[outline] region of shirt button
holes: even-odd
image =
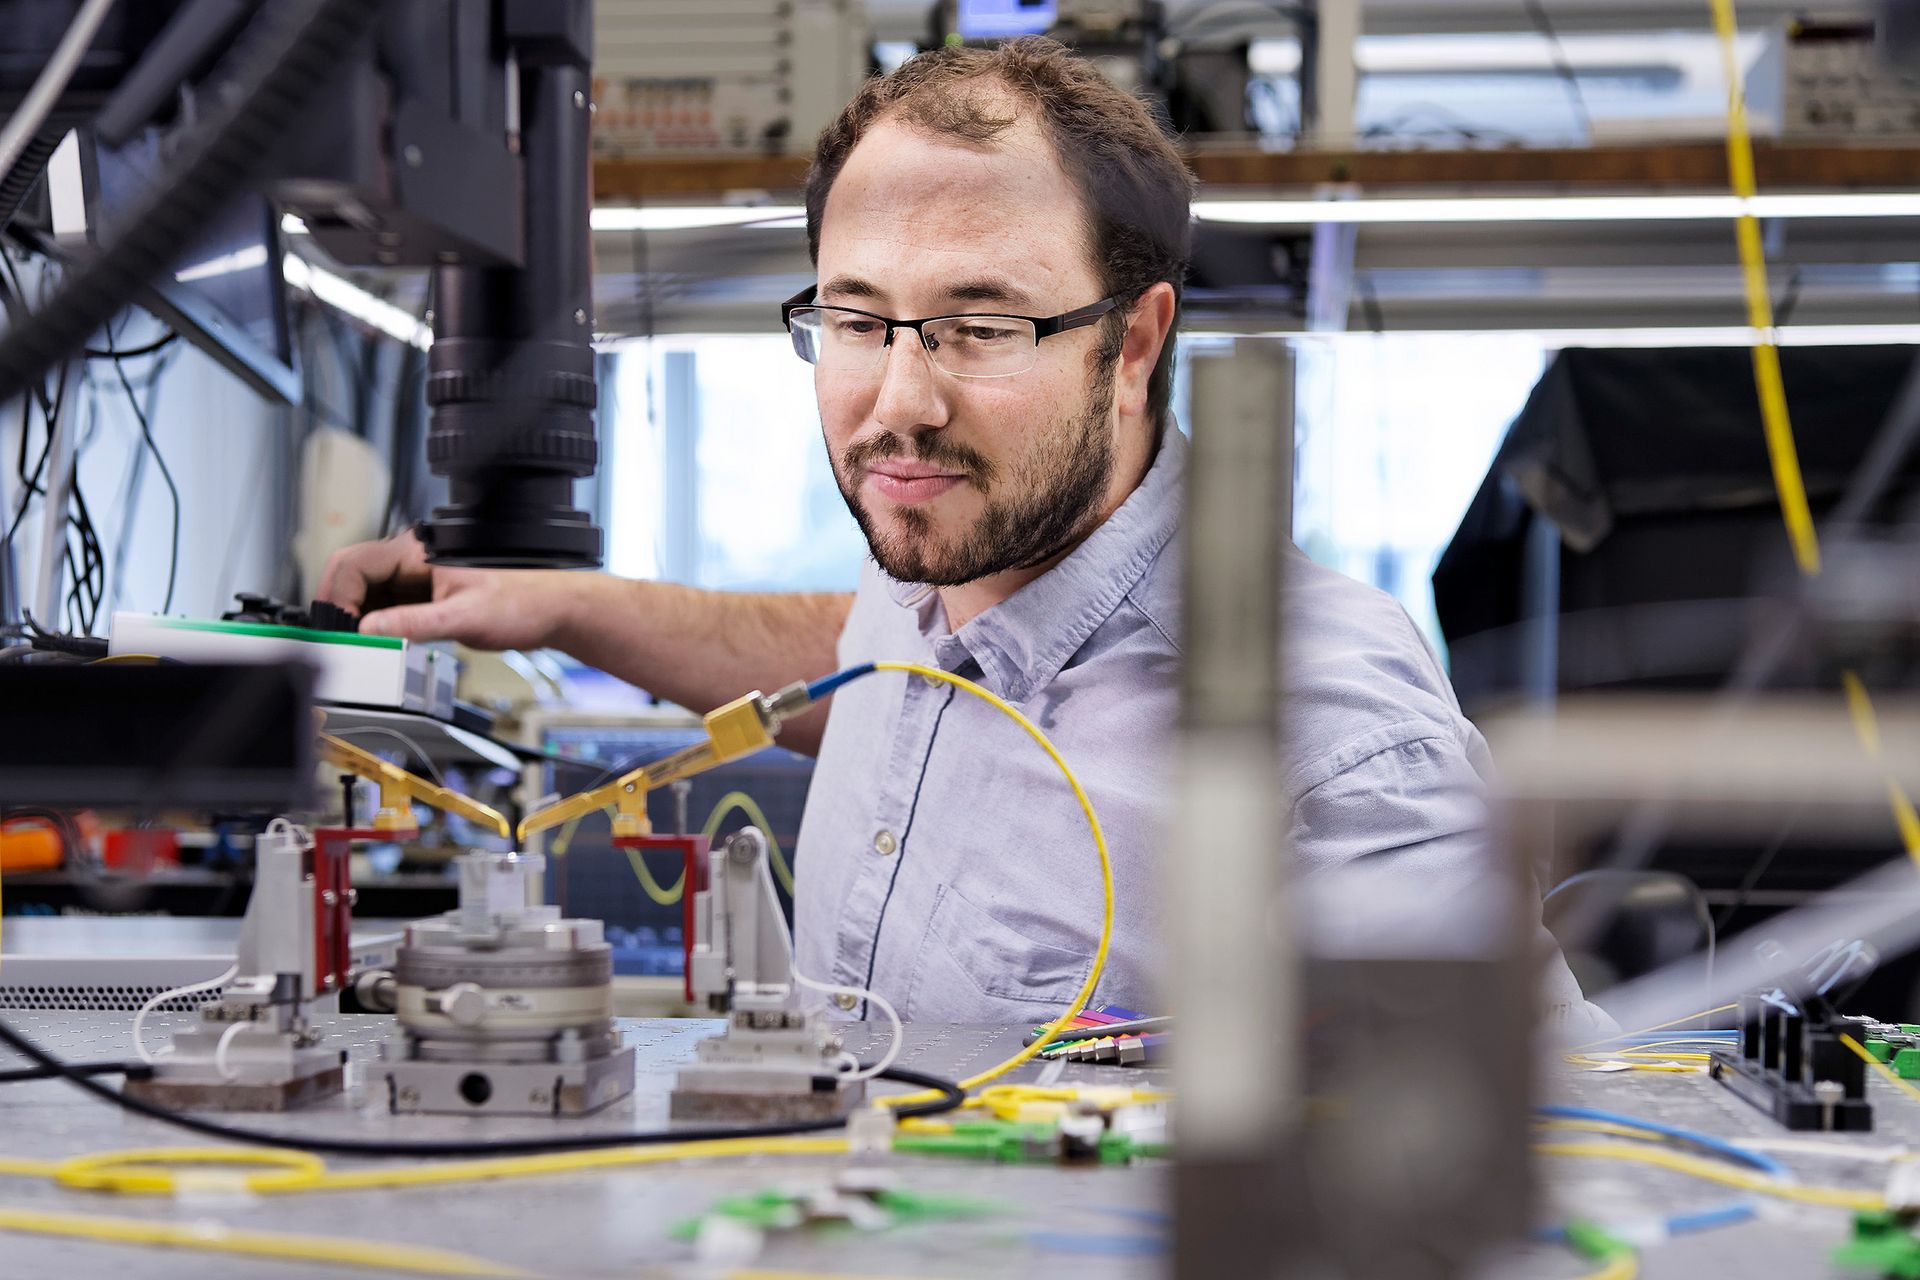
[[[851,992],[840,992],[833,996],[833,1002],[843,1011],[852,1011],[858,1003],[858,997]]]
[[[875,851],[882,856],[889,856],[896,852],[898,845],[895,837],[890,831],[882,830],[875,836],[873,844]]]

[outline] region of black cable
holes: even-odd
[[[38,388],[39,395],[22,397],[22,416],[19,465],[23,491],[20,504],[0,538],[0,564],[8,563],[13,541],[34,496],[46,496],[47,488],[42,482],[52,452],[57,421],[64,403],[70,366],[62,365],[54,396],[50,399],[46,396],[44,387]],[[41,406],[46,432],[42,450],[29,476],[25,466],[32,409],[36,399]],[[0,261],[5,261],[6,255],[0,251]]]
[[[212,124],[192,137],[165,188],[146,191],[112,242],[73,274],[29,326],[15,326],[0,338],[0,404],[32,386],[109,321],[140,290],[176,259],[180,249],[252,178],[256,169],[317,90],[329,79],[386,7],[380,0],[309,0],[266,6],[241,39],[224,92],[208,96],[220,105]]]
[[[1567,86],[1569,99],[1585,136],[1590,140],[1593,133],[1592,120],[1576,75],[1566,54],[1565,49],[1549,17],[1541,0],[1522,0],[1536,31],[1547,41],[1556,72]]]
[[[84,349],[85,356],[92,359],[108,359],[121,360],[148,356],[166,349],[179,339],[179,335],[173,332],[169,332],[162,337],[154,341],[135,348],[115,349],[111,346],[105,350],[89,347]]]
[[[33,187],[65,135],[66,129],[62,124],[43,127],[25,146],[9,173],[0,176],[0,229],[5,227]]]
[[[1778,831],[1774,839],[1752,866],[1738,887],[1731,901],[1726,904],[1715,922],[1716,930],[1725,930],[1776,858],[1788,842],[1793,832],[1798,809]]]
[[[85,1076],[122,1075],[129,1079],[149,1080],[155,1069],[149,1064],[137,1062],[103,1062],[67,1064],[68,1071]],[[25,1068],[0,1070],[0,1084],[62,1078],[63,1072],[42,1066]]]
[[[14,313],[9,302],[10,319],[16,326],[31,322],[36,318],[27,300],[26,292],[12,255],[0,244],[0,262],[11,282],[8,298],[17,299],[19,311]],[[54,414],[54,402],[49,399],[43,381],[32,390],[43,413],[51,418]],[[52,273],[50,262],[47,267],[43,267],[39,279],[43,295],[46,282]]]
[[[1357,273],[1357,286],[1363,314],[1370,331],[1376,334],[1382,334],[1387,330],[1374,279],[1371,272]]]
[[[172,500],[172,542],[165,600],[161,612],[170,613],[175,589],[179,561],[181,534],[181,502],[178,488],[152,434],[148,417],[140,405],[137,395],[127,377],[122,360],[114,359],[113,367],[137,420],[144,442],[154,458]]]
[[[1797,264],[1792,270],[1782,298],[1774,308],[1774,327],[1781,328],[1787,326],[1801,296],[1802,280],[1802,268]]]
[[[469,1142],[384,1142],[277,1134],[223,1124],[183,1114],[119,1092],[86,1076],[0,1019],[0,1042],[88,1094],[133,1114],[205,1136],[244,1144],[277,1147],[323,1155],[412,1158],[446,1157],[465,1158],[542,1153],[743,1138],[781,1137],[839,1129],[846,1121],[835,1118],[736,1128],[716,1127]],[[889,1067],[878,1078],[940,1092],[941,1098],[897,1108],[895,1114],[902,1117],[937,1115],[960,1108],[966,1095],[957,1084],[900,1067]]]

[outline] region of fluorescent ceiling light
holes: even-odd
[[[804,225],[805,208],[795,206],[598,206],[591,211],[591,224],[593,231],[608,232],[659,231],[749,225],[765,228],[783,229]]]
[[[1651,348],[1748,347],[1756,343],[1759,331],[1743,326],[1698,326],[1694,327],[1641,327],[1498,330],[1411,330],[1315,332],[1269,331],[1252,335],[1223,333],[1217,336],[1257,336],[1310,344],[1342,345],[1376,339],[1415,338],[1427,339],[1448,338],[1528,339],[1549,347]],[[1773,330],[1771,336],[1780,347],[1803,347],[1857,345],[1920,345],[1920,325],[1906,324],[1861,325],[1797,325]]]
[[[247,248],[234,251],[191,265],[174,273],[174,279],[184,284],[245,270],[255,269],[266,265],[268,258],[267,246],[263,244],[256,244]]]
[[[432,346],[432,331],[411,313],[379,298],[347,280],[292,253],[283,258],[283,273],[287,283],[392,337],[427,351]]]
[[[1732,195],[1659,195],[1481,198],[1376,198],[1337,200],[1198,200],[1193,204],[1194,215],[1206,221],[1268,225],[1329,223],[1374,224],[1520,223],[1529,222],[1726,220],[1748,212],[1763,218],[1825,218],[1920,217],[1920,193],[1764,194],[1746,202]]]

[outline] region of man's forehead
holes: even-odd
[[[1015,198],[1031,201],[1045,196],[1075,196],[1051,139],[1031,117],[1022,115],[990,139],[976,141],[941,132],[895,116],[879,120],[853,148],[834,183],[833,192],[906,201],[925,195],[952,196],[955,192],[983,200]]]
[[[833,185],[822,214],[819,266],[823,301],[832,295],[848,305],[981,303],[1028,314],[1038,298],[1056,291],[1063,277],[1090,271],[1088,230],[1083,201],[1041,129],[1024,118],[987,143],[973,143],[890,118],[877,125],[855,147]]]

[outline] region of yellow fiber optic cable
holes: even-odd
[[[1853,1053],[1865,1061],[1871,1069],[1879,1073],[1896,1087],[1916,1101],[1920,1101],[1920,1090],[1899,1075],[1894,1069],[1877,1059],[1851,1036],[1843,1034],[1839,1036],[1840,1042]]]
[[[1536,1116],[1534,1120],[1535,1127],[1541,1129],[1561,1129],[1600,1134],[1643,1142],[1662,1143],[1669,1141],[1666,1135],[1621,1124],[1590,1120],[1558,1117]]]
[[[1795,558],[1801,572],[1811,577],[1820,571],[1820,554],[1792,433],[1778,351],[1758,219],[1744,206],[1735,223],[1749,324],[1755,335],[1752,358],[1765,436],[1776,490]],[[1710,0],[1728,88],[1726,145],[1732,189],[1742,202],[1751,201],[1757,192],[1753,151],[1735,45],[1737,30],[1732,0]]]
[[[1616,1070],[1626,1069],[1642,1071],[1673,1073],[1702,1073],[1708,1069],[1703,1065],[1685,1065],[1689,1062],[1705,1063],[1711,1061],[1708,1055],[1677,1054],[1671,1055],[1658,1054],[1652,1055],[1612,1054],[1604,1058],[1580,1054],[1568,1054],[1565,1059],[1569,1065],[1591,1068],[1611,1067]],[[1631,1060],[1645,1056],[1648,1060]]]
[[[1871,1211],[1885,1208],[1884,1198],[1877,1193],[1832,1187],[1803,1185],[1749,1173],[1712,1160],[1647,1146],[1600,1142],[1596,1143],[1539,1143],[1532,1148],[1538,1156],[1613,1159],[1649,1165],[1739,1189],[1797,1202],[1858,1211]]]
[[[844,1154],[850,1149],[847,1138],[795,1137],[771,1139],[746,1138],[517,1157],[507,1157],[393,1168],[385,1167],[327,1173],[309,1185],[279,1189],[289,1192],[332,1190],[357,1190],[468,1183],[495,1179],[580,1172],[695,1159],[777,1155],[831,1156]]]
[[[774,833],[772,825],[756,801],[745,791],[736,790],[723,795],[703,827],[703,834],[712,839],[727,816],[737,809],[745,814],[750,822],[759,828],[767,840],[771,867],[776,878],[791,897],[795,891],[794,874]]]
[[[914,1280],[909,1277],[861,1273],[826,1273],[757,1269],[735,1270],[726,1273],[725,1280]]]
[[[186,1179],[201,1182],[217,1177],[253,1192],[302,1188],[311,1185],[328,1170],[323,1159],[311,1153],[278,1148],[204,1146],[137,1149],[87,1154],[56,1163],[49,1177],[62,1185],[79,1190],[107,1190],[136,1194],[172,1194],[183,1187],[177,1166],[264,1167],[272,1172],[212,1174],[187,1172]]]
[[[1703,1019],[1720,1013],[1737,1010],[1739,1006],[1738,1002],[1730,1002],[1719,1006],[1661,1023],[1574,1046],[1570,1052],[1580,1052],[1601,1047],[1617,1041],[1668,1029],[1699,1019]]]
[[[78,1239],[104,1243],[177,1248],[186,1250],[367,1268],[389,1274],[404,1273],[446,1276],[519,1278],[533,1273],[463,1254],[429,1247],[322,1236],[235,1229],[207,1221],[175,1223],[142,1219],[0,1207],[0,1231]]]
[[[668,907],[679,902],[684,889],[684,867],[681,876],[670,888],[661,886],[646,863],[642,851],[624,846],[621,851],[625,853],[630,866],[644,893],[656,904]],[[566,857],[580,824],[587,815],[582,814],[571,818],[561,825],[547,847],[555,857]],[[610,805],[603,810],[611,821],[618,811]]]
[[[683,864],[680,876],[670,888],[661,886],[646,863],[642,849],[625,846],[622,850],[643,890],[652,901],[659,905],[672,905],[680,901],[685,887],[685,869]]]
[[[1626,1251],[1617,1254],[1599,1268],[1584,1275],[1578,1280],[1636,1280],[1639,1274],[1639,1261],[1637,1253]]]
[[[275,1148],[215,1148],[144,1149],[95,1153],[60,1162],[0,1160],[0,1174],[46,1177],[71,1187],[130,1195],[171,1195],[202,1182],[208,1176],[193,1168],[178,1169],[171,1166],[263,1164],[273,1168],[232,1174],[230,1184],[254,1194],[281,1195],[312,1192],[455,1185],[500,1179],[584,1172],[686,1160],[757,1156],[831,1156],[845,1154],[850,1148],[846,1137],[728,1138],[724,1139],[516,1157],[499,1157],[334,1171],[310,1154]]]
[[[1023,1066],[1067,1029],[1089,1001],[1103,972],[1110,946],[1114,919],[1114,882],[1109,850],[1099,820],[1081,783],[1045,734],[1017,708],[976,683],[943,670],[915,663],[875,662],[875,670],[903,672],[956,687],[984,700],[1015,721],[1044,751],[1066,778],[1087,820],[1098,853],[1103,885],[1103,923],[1096,953],[1088,975],[1067,1009],[1039,1036],[1019,1052],[994,1067],[958,1083],[961,1088],[968,1091]],[[926,1100],[939,1096],[929,1091],[885,1097],[879,1105],[894,1106]]]
[[[1801,473],[1784,388],[1766,274],[1765,256],[1758,221],[1745,204],[1757,194],[1753,151],[1736,50],[1737,26],[1732,0],[1709,0],[1727,86],[1727,149],[1731,186],[1744,206],[1736,221],[1736,240],[1750,325],[1755,335],[1752,354],[1756,386],[1775,488],[1798,568],[1805,577],[1817,576],[1821,566],[1819,547]],[[1858,676],[1850,670],[1843,673],[1848,703],[1861,744],[1883,773],[1890,805],[1905,852],[1920,867],[1920,814],[1882,757],[1870,700]]]

